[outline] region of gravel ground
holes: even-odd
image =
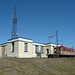
[[[46,59],[42,58],[44,59],[40,58],[42,59],[34,58],[32,59],[28,58],[30,59],[26,59],[22,58],[24,59],[20,58],[22,59],[14,58],[1,58],[0,61],[0,75],[75,75],[75,58],[58,58],[60,59],[56,58],[50,58]]]

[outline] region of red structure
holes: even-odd
[[[58,47],[55,47],[54,50],[54,54],[58,54],[58,50],[59,52],[59,56],[62,57],[74,57],[75,55],[75,49],[62,46]]]

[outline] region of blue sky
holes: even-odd
[[[12,24],[13,19],[14,5],[15,3],[17,6],[17,15],[18,21],[17,25],[18,29],[18,36],[22,36],[21,37],[33,39],[35,42],[48,43],[48,36],[52,36],[56,34],[56,31],[58,31],[58,38],[60,39],[58,40],[63,40],[63,44],[69,46],[72,47],[72,45],[75,49],[75,0],[0,0],[0,43],[4,43],[8,41],[7,40],[11,38]],[[51,38],[51,42],[54,43],[56,43],[56,37],[52,37],[54,38]],[[62,44],[62,42],[60,41],[59,42],[59,44]]]

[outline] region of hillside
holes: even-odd
[[[75,75],[75,58],[58,58],[60,59],[56,58],[42,59],[19,59],[13,58],[15,59],[11,58],[9,59],[0,59],[0,75]]]

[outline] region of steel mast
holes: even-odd
[[[14,11],[13,22],[12,29],[11,38],[13,38],[17,37],[18,33],[17,35],[17,23],[16,10],[16,5],[14,5]]]

